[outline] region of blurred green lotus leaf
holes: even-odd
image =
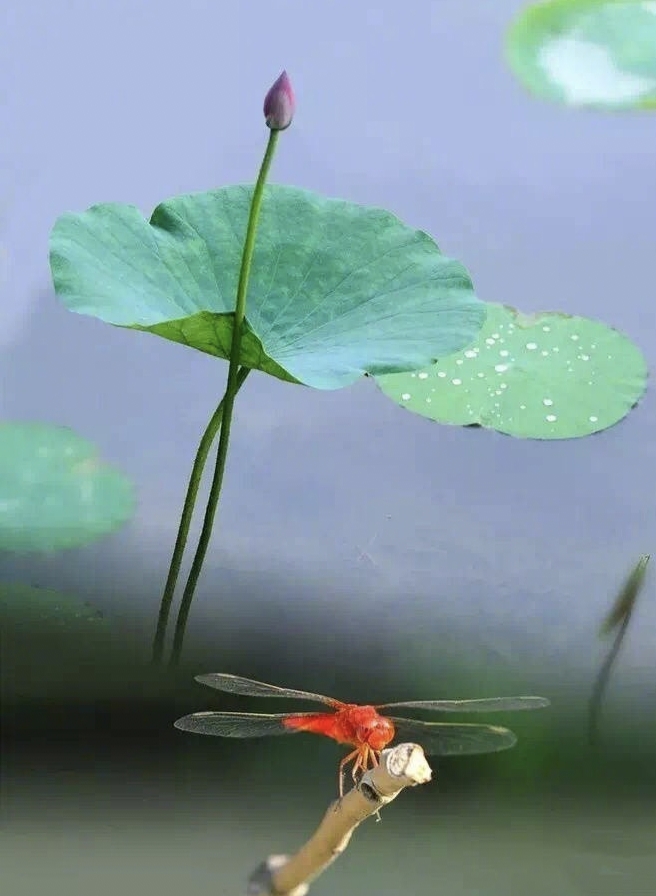
[[[515,75],[527,89],[540,97],[574,106],[598,108],[605,110],[648,109],[656,107],[656,2],[652,0],[549,0],[523,9],[508,32],[506,48],[508,62]]]
[[[104,464],[98,457],[94,446],[66,428],[34,423],[2,423],[0,427],[0,549],[20,552],[56,550],[85,544],[117,529],[131,517],[134,507],[133,487],[124,475]]]

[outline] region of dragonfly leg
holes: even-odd
[[[342,759],[339,766],[339,791],[340,799],[344,794],[344,776],[346,764],[355,759],[357,764],[360,753],[360,749],[356,749]],[[356,767],[354,766],[354,772]]]
[[[379,764],[378,753],[366,744],[363,744],[343,758],[339,767],[339,789],[340,797],[343,797],[345,767],[350,761],[354,761],[351,773],[354,784],[357,784],[358,780],[364,772],[366,772],[370,765],[373,768]]]
[[[357,784],[357,781],[368,768],[370,757],[372,760],[372,767],[377,764],[372,750],[368,745],[364,744],[357,749],[357,756],[352,771],[353,782]]]
[[[378,757],[379,753],[366,744],[362,749],[359,765],[363,773],[371,766],[372,769],[376,767],[379,763]]]
[[[357,757],[353,765],[352,772],[352,777],[354,784],[357,784],[360,769],[364,769],[362,753],[359,750]]]

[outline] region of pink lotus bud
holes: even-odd
[[[266,95],[263,109],[267,126],[273,130],[285,130],[291,123],[294,115],[296,103],[292,85],[287,73],[283,71]]]

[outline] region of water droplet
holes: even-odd
[[[550,414],[545,417],[547,422],[555,422],[557,419],[556,415]]]
[[[499,387],[501,390],[505,390],[507,388],[507,384],[505,383],[501,383],[499,386]]]
[[[543,404],[546,406],[550,406],[553,405],[553,400],[552,400],[548,398],[544,398],[543,400]]]
[[[522,404],[521,406],[520,404],[520,409],[522,410],[526,410],[526,405]]]
[[[594,415],[592,415],[589,417],[589,421],[594,423],[598,422],[598,417]]]
[[[476,350],[468,350],[464,352],[465,357],[468,358],[473,358],[477,357],[478,349],[474,349]]]
[[[479,372],[478,374],[477,372],[477,377],[480,378],[484,378],[485,374],[483,372]]]
[[[546,325],[542,327],[543,332],[550,332],[551,329],[550,326],[546,326]]]
[[[488,346],[490,346],[494,345],[495,341],[494,339],[488,337],[485,341]]]
[[[439,371],[437,375],[440,378],[444,378],[446,377],[446,373],[443,371]]]
[[[462,380],[457,378],[455,378],[451,381],[453,385],[458,386],[462,384]]]
[[[574,334],[570,337],[572,341],[578,341],[579,337],[577,334]]]
[[[500,338],[500,334],[498,333],[493,333],[492,336],[493,339],[498,339]]]
[[[498,373],[502,373],[508,370],[508,365],[506,364],[499,364],[495,365],[494,370]]]
[[[501,390],[495,390],[494,394],[497,396],[500,396],[502,394]]]
[[[401,395],[401,399],[404,401],[408,401],[411,397],[412,396],[408,393],[404,393]]]
[[[430,403],[432,402],[432,398],[430,396],[426,398],[426,403]]]
[[[526,348],[529,350],[533,350],[537,349],[537,344],[534,342],[528,342],[530,343],[526,343]]]
[[[541,356],[545,357],[548,356],[549,352],[546,350],[542,350],[541,352]]]
[[[428,373],[424,372],[422,372],[418,374],[418,378],[423,380],[428,378]]]
[[[500,349],[499,355],[502,357],[506,357],[509,355],[509,351],[504,349],[502,349],[501,351]]]
[[[462,365],[464,363],[463,359],[457,359],[456,361],[456,365]]]
[[[559,351],[559,347],[556,346],[552,348],[552,350],[554,353],[558,353]]]
[[[590,359],[590,356],[586,354],[582,354],[580,355],[579,356],[580,360],[587,361]]]

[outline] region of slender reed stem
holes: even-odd
[[[631,615],[630,611],[623,619],[612,645],[596,677],[589,702],[588,727],[588,743],[595,748],[598,744],[598,732],[603,696],[615,661],[618,655],[630,621]]]
[[[223,410],[216,464],[207,504],[202,531],[182,598],[176,622],[170,665],[177,665],[180,658],[188,615],[209,543],[224,476],[233,410],[237,389],[241,341],[246,305],[246,299],[256,234],[264,187],[276,147],[279,131],[271,129],[269,133],[269,139],[253,193],[241,264],[234,318],[230,358],[226,390],[223,399]]]
[[[182,562],[198,492],[204,468],[209,452],[221,425],[224,403],[223,398],[213,414],[201,438],[192,469],[188,485],[170,566],[160,605],[156,631],[153,642],[152,660],[155,665],[160,664],[163,656],[167,626],[174,594]],[[242,367],[238,374],[237,391],[241,387],[250,370]]]
[[[602,636],[608,634],[619,626],[615,639],[596,677],[589,702],[588,721],[588,736],[589,744],[594,747],[598,746],[598,731],[604,693],[608,684],[613,667],[625,637],[638,598],[643,586],[651,555],[643,555],[636,564],[619,593],[610,612],[602,624],[601,631]]]

